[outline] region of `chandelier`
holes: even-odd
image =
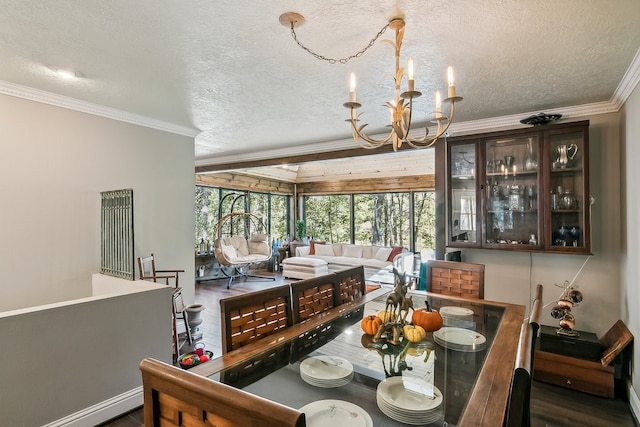
[[[425,126],[423,135],[418,137],[411,135],[413,103],[414,99],[418,98],[423,94],[415,89],[415,85],[413,60],[409,58],[407,62],[407,72],[400,65],[400,52],[404,35],[405,23],[403,14],[399,13],[393,17],[389,21],[365,47],[358,52],[345,58],[339,59],[328,58],[315,52],[302,44],[298,39],[294,28],[304,23],[304,17],[296,12],[288,12],[280,16],[280,24],[289,27],[293,38],[300,47],[318,59],[334,63],[346,64],[349,60],[360,56],[373,45],[380,36],[389,28],[395,31],[395,42],[390,40],[382,40],[394,46],[395,52],[395,73],[392,77],[394,81],[394,99],[385,103],[390,112],[389,134],[378,138],[367,135],[364,130],[368,124],[359,124],[361,114],[355,111],[363,105],[357,102],[356,91],[356,80],[354,72],[350,74],[349,101],[342,105],[350,110],[350,118],[346,120],[351,126],[353,139],[360,147],[368,149],[375,149],[391,142],[395,152],[405,143],[414,148],[427,148],[431,146],[446,133],[454,119],[455,103],[461,101],[463,97],[457,96],[452,67],[448,67],[447,73],[448,81],[447,97],[442,99],[440,93],[436,90],[435,99],[435,111],[431,113],[432,118],[431,122],[437,125],[435,135],[429,135],[429,129]],[[448,114],[443,113],[442,103],[449,105]],[[402,81],[406,76],[406,90],[401,92]]]

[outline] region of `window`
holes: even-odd
[[[307,234],[317,240],[324,240],[335,243],[342,242],[352,242],[358,244],[373,244],[389,246],[397,245],[406,247],[418,252],[421,248],[435,248],[435,192],[402,192],[400,193],[387,193],[319,196],[305,196],[303,200],[304,206],[304,217],[307,227]]]
[[[203,240],[212,244],[217,237],[217,225],[220,218],[231,212],[250,212],[262,219],[273,240],[284,240],[289,233],[288,229],[289,219],[289,204],[290,196],[251,192],[244,192],[228,189],[200,186],[196,186],[195,191],[195,243],[196,247]],[[234,223],[234,235],[243,235],[243,223]]]

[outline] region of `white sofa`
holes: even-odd
[[[311,246],[302,246],[296,248],[296,256],[298,257],[322,259],[327,262],[329,274],[331,273],[362,265],[365,271],[365,277],[367,278],[385,268],[392,265],[392,261],[399,251],[403,251],[405,249],[370,245],[336,244],[321,244],[315,243],[313,246],[314,254],[310,254]]]

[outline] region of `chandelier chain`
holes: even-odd
[[[309,48],[305,46],[298,40],[294,27],[294,23],[292,21],[291,26],[291,33],[294,40],[300,47],[309,53],[317,59],[326,61],[332,64],[338,63],[345,64],[350,60],[354,58],[357,58],[364,54],[370,47],[372,47],[377,40],[386,30],[389,26],[388,22],[370,41],[365,47],[355,54],[347,56],[349,57],[339,59],[329,58],[319,54]]]

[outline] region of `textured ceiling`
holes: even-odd
[[[278,18],[283,12],[296,11],[305,16],[306,22],[296,30],[300,40],[321,55],[337,58],[349,56],[364,47],[386,23],[396,5],[407,15],[402,62],[411,55],[416,63],[416,89],[424,92],[415,113],[422,118],[432,109],[435,89],[445,90],[445,74],[448,64],[455,68],[458,93],[466,99],[456,107],[456,122],[466,123],[498,117],[557,111],[562,108],[612,101],[640,46],[640,0],[458,0],[426,0],[346,2],[342,0],[268,1],[152,0],[0,0],[0,81],[45,91],[164,123],[196,136],[196,165],[236,158],[255,157],[261,153],[300,153],[352,147],[349,127],[344,121],[349,112],[341,105],[348,100],[348,73],[354,70],[358,77],[358,101],[363,104],[364,120],[372,131],[382,132],[390,114],[381,105],[393,97],[392,79],[383,77],[394,70],[393,49],[383,43],[375,43],[365,54],[343,65],[320,61],[298,47]],[[71,67],[84,75],[77,81],[59,81],[49,67]],[[390,29],[381,38],[394,37]]]

